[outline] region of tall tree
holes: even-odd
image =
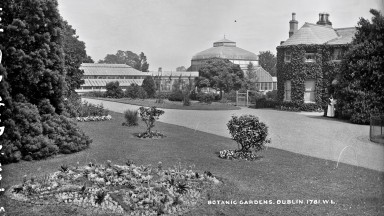
[[[79,40],[75,30],[65,20],[63,23],[63,47],[65,59],[66,81],[68,89],[68,94],[73,93],[77,89],[85,82],[82,79],[83,71],[79,69],[82,62],[89,61],[93,61],[87,54],[85,48],[85,43]]]
[[[251,62],[247,65],[247,69],[245,74],[244,83],[244,87],[249,90],[257,90],[256,85],[257,80],[258,82],[258,76],[257,78],[256,70],[252,62]]]
[[[370,115],[384,110],[384,43],[384,17],[379,11],[372,9],[370,11],[373,16],[372,22],[363,18],[358,22],[357,31],[351,45],[350,49],[346,52],[342,62],[340,75],[338,79],[340,84],[336,87],[338,103],[337,104],[338,109],[341,113],[342,117],[350,118],[351,122],[365,124],[369,123]]]
[[[221,96],[223,91],[227,93],[233,90],[237,90],[241,88],[244,80],[244,74],[239,65],[233,63],[228,60],[220,59],[211,59],[205,63],[203,67],[199,71],[199,77],[196,78],[196,85],[199,87],[211,87],[219,91]]]
[[[273,76],[276,76],[276,64],[277,60],[274,54],[273,54],[269,51],[264,51],[266,52],[261,51],[259,55],[259,63],[262,68],[268,72]]]
[[[105,60],[99,60],[99,63],[120,64],[125,64],[130,66],[136,69],[141,71],[146,72],[148,71],[149,65],[147,62],[147,59],[143,52],[141,52],[140,55],[136,55],[138,54],[131,52],[133,51],[126,51],[118,50],[116,54],[107,54],[107,56],[103,59]]]
[[[139,56],[140,60],[140,66],[139,70],[143,72],[148,72],[149,66],[149,64],[147,62],[147,58],[142,51]]]

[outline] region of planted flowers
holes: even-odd
[[[156,167],[146,166],[137,166],[130,161],[125,166],[117,165],[113,165],[110,161],[105,165],[96,165],[92,163],[86,166],[80,167],[69,167],[63,164],[55,173],[39,178],[24,178],[22,184],[13,186],[5,194],[12,199],[37,205],[59,205],[63,204],[92,209],[95,213],[108,214],[135,215],[158,215],[165,214],[178,215],[183,214],[189,211],[204,199],[204,195],[203,191],[208,188],[220,183],[210,172],[199,174],[189,169],[179,167],[163,169],[161,165]]]

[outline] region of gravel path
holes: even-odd
[[[352,124],[334,119],[322,117],[322,113],[289,112],[267,109],[255,109],[243,108],[239,110],[211,111],[165,109],[165,114],[161,116],[160,121],[226,137],[230,137],[226,125],[232,115],[251,114],[257,116],[269,126],[269,131],[272,142],[269,146],[271,147],[309,156],[336,161],[380,171],[384,172],[384,146],[369,141],[369,126]],[[83,99],[91,103],[98,104],[102,103],[109,110],[121,113],[128,109],[138,109],[139,106],[92,99]]]

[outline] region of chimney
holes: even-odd
[[[298,21],[294,18],[296,18],[296,13],[292,13],[292,20],[288,23],[290,24],[289,37],[291,37],[298,29]]]
[[[319,13],[319,21],[316,23],[319,25],[329,26],[332,27],[332,22],[330,22],[329,18],[329,14],[327,13]]]

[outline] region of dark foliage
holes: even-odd
[[[143,80],[142,87],[145,91],[146,91],[147,95],[149,98],[153,98],[155,95],[156,91],[156,87],[154,79],[153,80],[152,76],[148,76]]]
[[[183,101],[184,97],[183,92],[180,90],[174,90],[174,92],[173,90],[169,96],[168,95],[168,100],[171,101]]]
[[[206,93],[200,92],[197,94],[197,98],[199,102],[201,102],[205,103],[210,104],[215,100],[216,94],[210,93]]]
[[[114,81],[116,82],[110,82],[106,84],[106,89],[105,96],[107,97],[116,98],[120,98],[124,96],[124,93],[120,86],[118,81]]]
[[[124,113],[124,117],[126,121],[126,122],[123,123],[123,125],[130,126],[137,126],[138,124],[138,110],[126,110]]]
[[[351,47],[346,53],[341,66],[341,73],[338,79],[339,83],[336,88],[336,95],[338,100],[336,105],[336,109],[342,118],[350,119],[352,123],[365,124],[369,124],[370,116],[379,112],[383,112],[384,108],[384,43],[384,17],[380,12],[372,9],[370,12],[373,16],[372,21],[361,18],[358,24],[356,33]]]

